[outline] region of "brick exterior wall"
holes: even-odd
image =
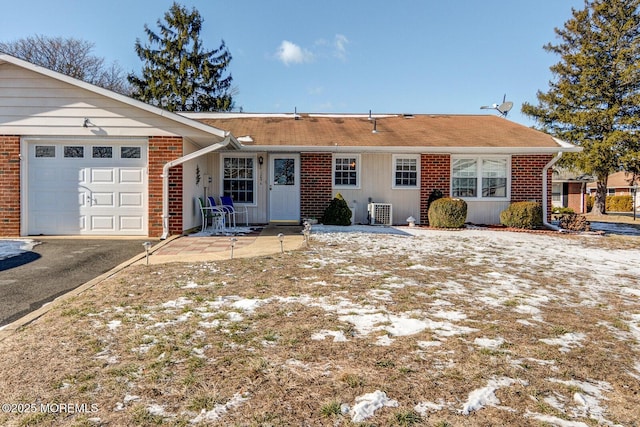
[[[541,176],[543,168],[553,159],[554,155],[550,154],[546,155],[516,155],[512,156],[511,171],[511,202],[528,201],[534,201],[542,204],[542,178]],[[548,209],[547,216],[547,220],[550,220],[550,216],[552,204],[551,187],[552,189],[552,168],[549,168],[547,175],[548,194],[547,195],[547,205]]]
[[[163,166],[168,162],[183,156],[183,142],[182,137],[149,137],[148,160],[148,233],[149,237],[158,237],[162,235],[163,228],[162,223],[162,174]],[[181,234],[183,230],[183,204],[182,193],[183,189],[182,164],[169,169],[169,234]]]
[[[301,198],[301,218],[314,218],[321,219],[332,198],[332,153],[301,153],[301,186],[300,190]]]
[[[20,200],[20,170],[21,166],[20,155],[20,136],[6,136],[0,135],[0,232],[0,236],[11,237],[16,237],[20,235],[20,221],[21,217]]]
[[[421,154],[421,175],[420,204],[420,216],[419,220],[421,224],[428,225],[428,219],[427,202],[432,191],[435,190],[440,190],[446,198],[450,193],[450,173],[451,163],[449,154]]]

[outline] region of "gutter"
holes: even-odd
[[[563,152],[561,150],[550,162],[545,165],[542,171],[542,209],[543,225],[554,231],[562,231],[562,229],[554,225],[550,224],[547,220],[548,204],[548,200],[547,196],[548,192],[548,171],[562,156]]]
[[[232,145],[238,146],[238,143],[230,132],[225,132],[225,137],[223,141],[209,146],[168,162],[163,167],[162,176],[162,214],[163,232],[160,238],[162,240],[166,240],[169,236],[169,169],[173,167],[220,149],[225,148],[231,143],[234,143]]]

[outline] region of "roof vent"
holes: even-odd
[[[368,119],[369,121],[373,120],[372,115],[372,110],[369,110],[369,114]]]
[[[403,117],[406,119],[413,119],[414,117],[414,115],[412,114],[403,114]]]
[[[378,133],[377,128],[377,123],[376,119],[373,119],[373,128],[372,132],[373,134],[377,134]]]
[[[301,116],[297,114],[297,107],[294,107],[294,120],[298,120],[302,117]]]

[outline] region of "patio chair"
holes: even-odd
[[[234,228],[236,227],[235,214],[234,208],[231,206],[221,205],[217,205],[214,196],[208,196],[207,198],[209,207],[214,207],[225,212],[228,226]]]
[[[248,210],[246,206],[234,206],[233,202],[232,197],[228,196],[221,196],[220,199],[222,205],[229,207],[233,210],[234,220],[234,224],[236,220],[236,216],[244,216],[245,220],[245,226],[248,226]]]
[[[202,226],[201,231],[205,231],[208,225],[209,221],[211,221],[214,231],[218,232],[222,232],[224,228],[225,222],[225,212],[217,207],[206,206],[202,198],[197,198],[197,202],[200,209],[202,220]]]

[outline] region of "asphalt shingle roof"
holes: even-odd
[[[230,131],[235,136],[256,146],[295,146],[308,147],[319,146],[388,147],[402,146],[411,147],[485,147],[522,148],[556,148],[561,147],[550,135],[493,115],[391,115],[371,119],[365,115],[332,115],[300,114],[298,119],[294,119],[293,115],[281,116],[229,114],[228,118],[223,114],[217,114],[212,118],[198,118],[199,122]]]

